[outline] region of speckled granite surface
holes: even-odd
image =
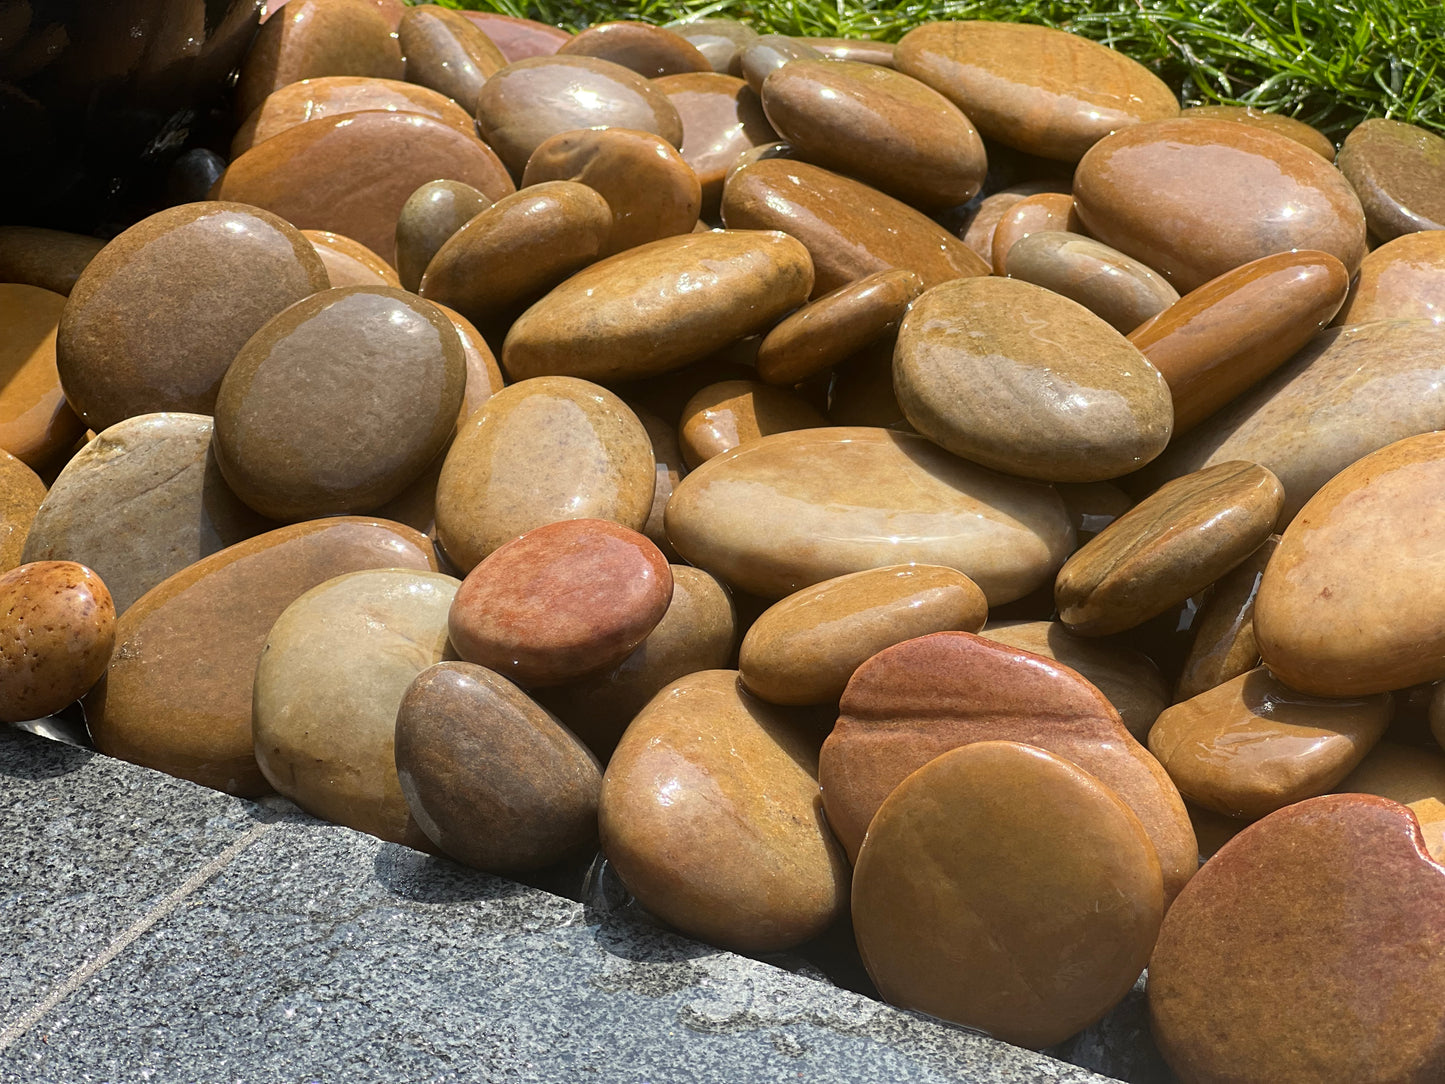
[[[874,1002],[866,997],[537,890],[488,876],[304,816],[282,803],[247,803],[80,749],[0,728],[0,1081],[57,1082],[465,1081],[792,1082],[1102,1082],[1104,1077]]]

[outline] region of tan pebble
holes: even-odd
[[[49,716],[83,696],[103,675],[115,642],[115,608],[103,581],[90,569],[71,561],[45,561],[25,564],[0,574],[0,687],[0,722],[17,722]]]
[[[1194,621],[1194,638],[1176,685],[1174,700],[1187,700],[1253,669],[1260,660],[1253,624],[1254,603],[1263,572],[1278,546],[1279,536],[1272,536],[1240,565],[1217,581]]]
[[[1077,214],[1072,197],[1068,193],[1043,192],[1026,196],[1003,211],[993,231],[988,258],[995,275],[1007,274],[1007,258],[1014,245],[1035,232],[1061,232],[1087,236],[1087,232]]]
[[[1126,335],[1179,300],[1178,292],[1150,268],[1098,242],[1064,232],[1039,231],[1015,243],[1004,260],[1007,276],[1039,285],[1085,306],[1121,333]]]
[[[614,21],[595,24],[575,35],[559,48],[558,55],[594,57],[620,65],[646,78],[654,78],[691,72],[710,72],[714,70],[712,63],[687,39],[667,29],[636,21]]]
[[[434,89],[459,103],[468,110],[472,109],[486,79],[509,63],[488,36],[460,13],[440,6],[427,4],[406,8],[398,27],[398,41],[405,59],[405,78],[410,82]]]
[[[407,198],[397,219],[396,234],[397,271],[403,288],[417,292],[428,264],[445,242],[474,217],[491,206],[493,201],[472,186],[459,181],[435,180],[422,185]]]
[[[1426,318],[1445,323],[1445,230],[1424,230],[1405,234],[1385,243],[1366,255],[1346,300],[1332,322],[1338,326],[1401,318]]]
[[[734,67],[737,55],[759,37],[758,32],[744,23],[737,20],[725,18],[689,18],[684,21],[668,24],[667,29],[691,42],[707,59],[715,73],[727,73]]]
[[[333,288],[349,286],[386,286],[401,288],[401,283],[396,271],[372,250],[352,239],[333,232],[303,229],[302,234],[310,241],[325,265],[330,283]]]
[[[1181,119],[1202,119],[1221,120],[1250,125],[1272,131],[1290,138],[1311,150],[1332,164],[1336,154],[1335,144],[1317,129],[1297,119],[1251,107],[1220,105],[1201,105],[1183,109],[1180,114]]]
[[[42,471],[73,446],[85,427],[65,401],[56,364],[56,334],[67,297],[38,287],[21,284],[0,284],[0,448],[34,468]]]
[[[826,426],[827,420],[805,401],[790,391],[753,381],[730,381],[707,386],[696,393],[683,408],[679,430],[679,443],[688,468],[694,469],[708,459],[766,435],[793,430]]]
[[[777,140],[777,135],[770,125],[756,96],[741,79],[713,72],[673,75],[656,79],[656,86],[665,93],[678,112],[683,126],[683,141],[679,150],[684,161],[693,169],[700,185],[703,215],[714,222],[718,216],[724,181],[728,171],[745,150]]]
[[[867,63],[887,68],[894,67],[895,46],[891,43],[865,39],[806,36],[793,38],[795,42],[806,45],[820,52],[825,58]]]
[[[738,72],[755,94],[760,94],[762,86],[768,75],[794,60],[823,60],[825,55],[804,40],[773,34],[760,36],[739,54],[737,61]]]
[[[7,571],[22,562],[22,551],[33,520],[46,495],[46,487],[39,477],[20,460],[0,449],[0,572]]]
[[[1407,746],[1383,739],[1371,749],[1354,769],[1334,789],[1340,793],[1359,793],[1377,795],[1407,806],[1415,813],[1431,857],[1437,862],[1445,861],[1445,757],[1437,750]]]
[[[0,282],[22,283],[68,296],[76,280],[87,265],[104,246],[105,242],[89,236],[35,227],[0,225]]]

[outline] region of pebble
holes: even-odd
[[[1261,661],[1253,622],[1254,606],[1263,572],[1278,547],[1279,535],[1271,535],[1255,552],[1215,583],[1194,621],[1194,639],[1184,662],[1175,690],[1174,700],[1188,700],[1252,670]]]
[[[1264,574],[1255,603],[1255,632],[1263,661],[1277,677],[1299,690],[1322,696],[1351,697],[1392,690],[1445,677],[1445,630],[1439,621],[1443,583],[1434,572],[1441,539],[1445,534],[1445,433],[1432,432],[1398,441],[1355,462],[1318,490],[1287,529]]]
[[[694,469],[709,459],[768,434],[828,426],[828,420],[811,405],[792,391],[756,381],[736,380],[710,385],[698,391],[683,408],[678,433],[680,449],[689,469]]]
[[[595,847],[601,771],[596,759],[574,735],[512,683],[487,668],[466,662],[444,661],[420,671],[404,694],[396,716],[395,753],[399,784],[415,822],[442,852],[471,867],[498,873],[544,868]]]
[[[520,178],[529,156],[544,140],[558,133],[598,126],[615,126],[657,134],[676,148],[683,142],[682,121],[667,96],[645,78],[618,64],[589,56],[545,56],[515,61],[488,79],[476,103],[476,119],[483,139],[496,151],[513,175]]]
[[[1300,693],[1288,687],[1261,666],[1164,710],[1150,732],[1148,745],[1187,800],[1226,816],[1256,820],[1276,810],[1333,789],[1356,766],[1383,735],[1394,709],[1389,693],[1346,699],[1329,699]]]
[[[498,48],[509,63],[533,57],[554,55],[561,45],[571,38],[572,34],[557,27],[529,19],[515,17],[493,12],[466,10],[460,13],[485,33]]]
[[[471,110],[487,78],[507,65],[508,60],[484,32],[458,12],[434,4],[407,8],[398,25],[398,41],[405,58],[405,79],[437,91]]]
[[[781,230],[803,243],[812,258],[815,276],[811,297],[815,298],[876,272],[897,268],[916,272],[927,288],[955,278],[988,274],[988,267],[964,243],[917,210],[869,186],[808,163],[768,157],[734,169],[725,183],[721,218],[730,230]]]
[[[1126,728],[1137,741],[1143,744],[1157,716],[1171,703],[1169,688],[1158,667],[1148,656],[1121,643],[1077,636],[1058,620],[994,622],[978,634],[985,639],[1061,663],[1076,672],[1099,690],[1116,710]]]
[[[1406,318],[1425,318],[1445,323],[1445,230],[1425,230],[1405,234],[1381,245],[1366,255],[1344,304],[1332,322],[1339,325],[1361,324],[1373,321]]]
[[[863,277],[806,304],[774,326],[759,343],[756,362],[758,379],[772,384],[794,385],[823,373],[868,346],[895,334],[909,307],[923,292],[923,282],[916,273],[906,270],[887,270]]]
[[[1324,483],[1364,456],[1396,440],[1445,427],[1445,364],[1440,351],[1445,339],[1440,326],[1427,319],[1403,319],[1331,329],[1317,335],[1269,377],[1180,439],[1146,470],[1145,477],[1154,482],[1229,460],[1253,461],[1271,470],[1284,486],[1286,497],[1280,523],[1287,524]]]
[[[209,416],[180,413],[161,413],[131,417],[103,431],[76,453],[61,471],[35,514],[24,549],[23,561],[72,560],[95,570],[108,585],[117,612],[122,614],[153,586],[213,553],[277,526],[248,508],[226,484],[212,450],[213,422]]]
[[[1325,252],[1307,250],[1265,256],[1228,271],[1202,285],[1129,334],[1130,341],[1160,370],[1169,386],[1175,414],[1175,434],[1186,432],[1266,377],[1296,354],[1339,310],[1349,286],[1349,275],[1339,260]]]
[[[336,288],[350,286],[388,286],[400,289],[401,283],[396,271],[373,251],[355,240],[333,232],[305,229],[302,233],[310,242],[325,266],[331,287]]]
[[[258,656],[275,621],[295,598],[332,577],[366,568],[436,569],[435,557],[427,538],[400,524],[358,518],[330,518],[279,528],[208,555],[169,577],[125,610],[117,624],[116,651],[105,678],[85,701],[86,717],[98,751],[237,795],[255,797],[271,790],[257,765],[252,736],[253,689]]]
[[[725,668],[733,659],[738,635],[738,617],[729,590],[712,575],[690,566],[675,564],[669,566],[674,589],[665,614],[641,644],[625,659],[604,671],[537,692],[540,700],[555,713],[605,762],[610,757],[627,726],[660,690],[692,673]]]
[[[1120,53],[1078,36],[1041,26],[984,21],[926,22],[905,34],[895,50],[897,67],[946,95],[967,114],[984,137],[1041,157],[1074,163],[1101,138],[1143,122],[1177,116],[1180,107],[1173,91],[1144,67]]]
[[[1346,137],[1336,157],[1339,170],[1359,196],[1371,235],[1384,242],[1415,231],[1445,229],[1445,197],[1440,194],[1445,181],[1445,139],[1423,128],[1397,120],[1375,117],[1358,124]]]
[[[502,388],[505,383],[503,375],[492,351],[477,328],[453,309],[434,301],[433,305],[451,322],[457,331],[462,348],[466,373],[465,391],[457,423],[459,428],[488,399]]]
[[[1165,917],[1149,967],[1148,994],[1152,1035],[1179,1077],[1206,1084],[1245,1081],[1305,1082],[1385,1080],[1425,1084],[1445,1071],[1445,1040],[1432,1007],[1445,992],[1445,870],[1431,861],[1411,811],[1385,798],[1353,794],[1317,797],[1280,811],[1239,833],[1211,859]]]
[[[760,102],[742,79],[715,72],[701,72],[668,76],[655,80],[655,86],[667,96],[677,111],[682,122],[683,136],[679,150],[683,159],[692,169],[700,185],[702,215],[709,220],[717,220],[726,174],[741,153],[750,148],[776,141],[777,134],[768,122]]]
[[[1366,252],[1365,220],[1359,199],[1343,177],[1316,154],[1291,139],[1268,130],[1226,121],[1175,119],[1131,126],[1098,142],[1079,163],[1072,191],[1079,216],[1093,237],[1161,272],[1181,294],[1254,259],[1291,250],[1322,250],[1339,259],[1353,276]]]
[[[991,266],[993,241],[998,225],[1010,210],[1025,199],[1044,192],[1067,194],[1067,186],[1047,181],[1035,181],[1012,186],[993,193],[980,200],[958,234],[972,250]],[[1077,224],[1074,232],[1082,232],[1082,224]]]
[[[651,443],[656,469],[653,503],[641,533],[648,537],[671,562],[677,562],[677,555],[666,535],[664,519],[666,505],[677,483],[687,470],[678,441],[677,428],[641,406],[629,402],[630,407],[642,423]]]
[[[1067,193],[1042,192],[1025,196],[1003,211],[996,223],[991,234],[992,239],[985,259],[991,264],[994,274],[1002,276],[1007,274],[1008,255],[1016,244],[1033,233],[1044,232],[1088,235],[1075,209],[1072,197]]]
[[[594,24],[571,38],[559,48],[557,55],[591,57],[616,63],[648,79],[685,73],[714,71],[714,65],[692,42],[668,29],[636,21],[625,20]]]
[[[794,41],[818,50],[827,59],[869,63],[887,68],[895,68],[895,46],[890,43],[865,39],[806,36],[793,38]]]
[[[758,32],[740,21],[724,18],[700,18],[670,24],[667,29],[689,41],[702,53],[716,73],[726,73],[731,70],[738,55],[759,38]]]
[[[1445,859],[1445,757],[1435,750],[1408,746],[1383,739],[1369,751],[1364,758],[1335,789],[1343,794],[1370,794],[1389,799],[1409,807],[1419,820],[1428,851],[1437,864]]]
[[[1096,777],[1134,811],[1153,844],[1163,873],[1165,900],[1172,900],[1197,868],[1197,846],[1183,802],[1162,766],[1132,737],[1101,692],[1071,669],[1040,657],[963,632],[939,632],[900,643],[875,655],[856,670],[842,698],[838,720],[820,753],[819,776],[828,821],[849,855],[856,855],[872,820],[885,799],[909,774],[951,749],[984,741],[1014,741],[1044,749]]]
[[[65,401],[56,364],[56,333],[67,299],[63,294],[24,284],[0,284],[0,448],[38,470],[44,470],[62,453],[70,449],[85,428]]]
[[[906,563],[935,564],[955,568],[980,586],[992,607],[1019,598],[1045,582],[1072,549],[1074,535],[1061,499],[1051,487],[999,475],[957,459],[918,436],[862,426],[800,430],[761,438],[702,465],[680,481],[665,514],[668,534],[681,557],[741,590],[765,598],[778,598],[846,573]]]
[[[730,229],[661,239],[595,263],[563,282],[518,318],[506,336],[501,362],[513,379],[558,375],[605,381],[632,379],[663,373],[701,359],[739,339],[766,329],[808,297],[814,281],[808,250],[797,240],[780,232]]]
[[[1022,238],[1011,247],[1004,261],[1007,276],[1034,284],[1078,302],[1125,336],[1178,301],[1179,294],[1150,268],[1098,242],[1064,231],[1039,231]]]
[[[711,670],[685,676],[658,693],[629,726],[604,773],[599,811],[602,851],[628,889],[641,905],[685,934],[737,952],[772,952],[794,947],[819,935],[847,911],[849,864],[817,812],[817,739],[792,713],[753,698],[740,688],[736,670]]]
[[[969,119],[949,100],[919,80],[890,69],[856,61],[796,59],[766,78],[759,95],[770,124],[803,160],[862,181],[924,210],[950,207],[967,202],[981,189],[987,167],[984,145]]]
[[[901,325],[894,357],[894,385],[899,404],[915,429],[952,453],[1002,472],[1048,481],[1095,481],[1127,474],[1158,456],[1169,440],[1173,413],[1164,379],[1123,336],[1080,304],[1028,282],[983,276],[936,286],[916,300]],[[994,386],[1008,389],[1001,395],[978,395],[978,389]]]
[[[47,717],[79,699],[101,678],[111,657],[116,631],[116,611],[106,586],[93,570],[69,561],[44,561],[24,564],[0,573],[0,681],[0,723],[12,723]]]
[[[455,327],[435,307],[397,288],[352,287],[318,292],[272,319],[246,343],[225,375],[215,406],[215,457],[227,482],[248,506],[273,519],[288,521],[373,510],[403,491],[445,447],[454,432],[467,381],[462,349]]]
[[[104,246],[105,242],[89,236],[35,227],[12,225],[0,225],[0,282],[21,283],[68,296],[82,271]]]
[[[1149,957],[1165,910],[1160,864],[1140,820],[1111,789],[1064,758],[1014,741],[986,741],[951,750],[909,775],[882,804],[859,853],[852,888],[852,914],[860,953],[883,998],[895,1005],[924,1012],[1035,1049],[1060,1042],[1098,1020],[1130,991]]]
[[[368,111],[401,112],[428,116],[466,135],[475,135],[475,121],[467,110],[442,94],[422,86],[398,80],[350,76],[330,76],[291,83],[274,91],[240,126],[231,144],[231,159],[237,158],[257,145],[306,122]]]
[[[67,401],[92,430],[100,431],[128,417],[160,411],[212,414],[221,380],[238,351],[261,326],[288,306],[329,285],[324,263],[300,231],[268,211],[232,202],[204,202],[173,207],[146,218],[117,236],[92,260],[75,284],[60,321],[57,339],[57,365]]]
[[[490,329],[500,324],[504,328],[510,315],[522,306],[531,304],[569,276],[599,259],[612,225],[612,212],[604,198],[590,187],[571,181],[553,181],[528,187],[480,210],[442,242],[420,278],[419,293],[429,300],[455,308],[471,322]]]
[[[1222,105],[1201,105],[1187,108],[1181,111],[1180,118],[1219,120],[1245,124],[1271,131],[1294,140],[1317,154],[1327,162],[1334,163],[1336,152],[1335,144],[1315,128],[1294,118],[1249,107]]]
[[[1061,621],[1077,634],[1101,636],[1132,629],[1199,592],[1239,565],[1262,545],[1274,529],[1285,496],[1280,483],[1268,469],[1252,463],[1231,460],[1168,482],[1110,525],[1068,559],[1056,578],[1054,595]]]
[[[754,93],[760,95],[765,81],[768,76],[788,63],[798,60],[825,60],[823,53],[803,40],[774,34],[760,35],[738,54],[737,67],[740,74]]]
[[[438,540],[450,562],[465,574],[499,546],[536,527],[566,519],[607,519],[637,531],[645,524],[652,505],[656,466],[645,430],[630,409],[609,390],[566,376],[519,381],[495,394],[460,429],[446,457],[437,489],[436,520]]]
[[[923,634],[953,629],[978,632],[987,618],[987,602],[980,588],[959,571],[941,566],[908,564],[867,570],[824,581],[773,604],[751,625],[740,647],[739,668],[743,685],[754,695],[783,706],[837,702],[856,668],[882,649]]]
[[[234,159],[217,186],[216,197],[264,208],[302,228],[335,231],[358,240],[391,264],[395,259],[395,231],[400,212],[408,197],[423,183],[439,178],[461,180],[496,200],[515,189],[496,153],[479,139],[431,117],[408,112],[368,111],[312,120],[282,132]]]
[[[1103,481],[1078,483],[1061,483],[1056,487],[1064,500],[1081,545],[1091,539],[1120,516],[1133,507],[1136,502],[1114,483]]]
[[[0,448],[0,573],[6,572],[23,562],[22,551],[33,520],[46,495],[45,483],[25,464]]]
[[[390,21],[367,0],[290,0],[285,9],[263,23],[242,65],[235,93],[237,116],[248,117],[270,93],[295,82],[319,76],[364,76],[402,80],[405,63]]]
[[[701,208],[701,183],[691,167],[667,141],[650,133],[618,127],[606,127],[559,133],[543,141],[528,158],[522,179],[524,189],[548,181],[574,181],[588,186],[602,196],[611,210],[612,220],[601,254],[607,256],[665,237],[690,233],[697,224]]]
[[[416,292],[430,262],[446,241],[478,214],[492,206],[493,200],[471,186],[460,181],[436,180],[422,185],[407,198],[398,217],[395,237],[397,270],[402,288]]]
[[[668,608],[673,588],[669,565],[657,547],[639,533],[602,519],[569,519],[535,528],[493,551],[467,574],[450,610],[449,629],[454,650],[462,659],[485,667],[525,688],[554,685],[615,666],[632,653],[659,623]]]

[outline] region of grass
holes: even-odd
[[[943,19],[990,19],[1036,23],[1068,30],[1115,47],[1153,69],[1191,105],[1208,102],[1252,106],[1297,117],[1337,139],[1366,117],[1386,116],[1445,133],[1445,5],[1438,0],[842,0],[542,0],[440,0],[448,6],[497,11],[575,29],[601,21],[629,18],[661,23],[699,17],[728,17],[742,20],[761,32],[834,37],[862,37],[894,41],[919,22]]]

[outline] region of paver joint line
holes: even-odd
[[[59,1003],[74,993],[120,954],[128,946],[176,909],[182,901],[219,873],[258,838],[275,828],[276,824],[264,823],[255,826],[198,869],[164,899],[120,934],[99,954],[79,967],[43,999],[0,1032],[0,1053],[22,1036]]]

